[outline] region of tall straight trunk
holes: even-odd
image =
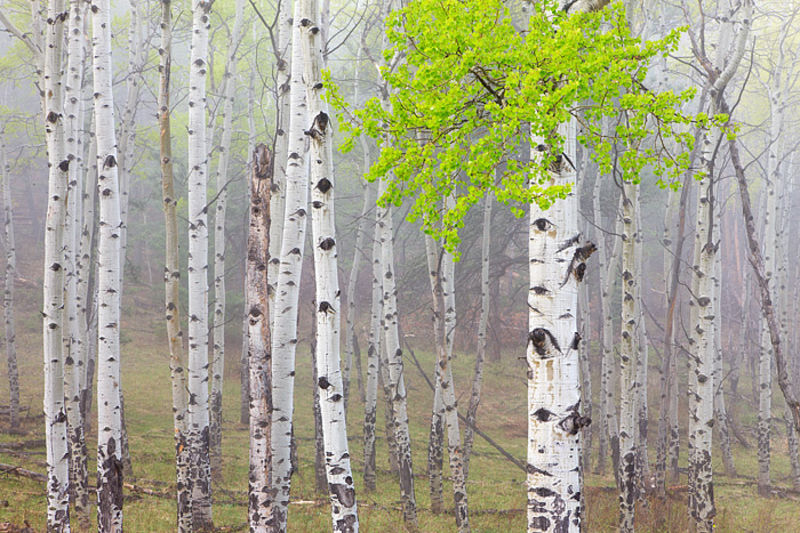
[[[692,349],[689,358],[690,386],[689,403],[689,473],[690,477],[689,508],[692,530],[698,532],[712,532],[715,513],[711,459],[712,453],[712,430],[714,423],[714,314],[718,306],[714,296],[713,278],[714,258],[716,247],[713,238],[714,202],[713,181],[713,141],[710,133],[705,132],[702,139],[702,164],[705,175],[697,187],[695,245],[695,256],[698,260],[693,267],[693,296],[695,306]]]
[[[293,21],[291,7],[291,0],[279,0],[278,25],[278,54],[275,58],[277,73],[275,81],[276,100],[276,122],[274,151],[275,157],[271,197],[270,254],[268,273],[269,298],[271,309],[270,318],[273,324],[277,315],[274,307],[279,279],[286,199],[287,187],[287,172],[290,161],[286,156],[288,149],[291,135],[289,131],[291,120],[291,79],[293,57],[292,52]],[[254,39],[259,25],[254,23]],[[255,73],[257,69],[254,64],[250,71]]]
[[[647,449],[648,415],[647,389],[648,379],[648,358],[649,352],[646,333],[646,327],[642,302],[642,287],[644,280],[642,275],[643,265],[643,234],[641,218],[641,199],[635,204],[636,224],[635,276],[639,281],[636,286],[636,301],[638,317],[636,336],[636,348],[638,355],[636,362],[636,392],[635,396],[636,406],[636,469],[641,489],[640,498],[644,497],[649,483],[649,465]]]
[[[83,209],[78,269],[79,273],[77,289],[78,297],[82,301],[79,310],[81,328],[85,329],[83,349],[86,353],[81,356],[86,363],[81,374],[81,400],[82,418],[84,422],[84,436],[88,433],[91,421],[90,417],[97,348],[97,317],[96,313],[97,301],[97,271],[96,267],[97,255],[96,245],[98,226],[96,207],[97,195],[97,150],[94,131],[90,130],[85,169],[82,205]]]
[[[566,198],[558,201],[547,211],[543,211],[534,203],[530,207],[529,244],[528,341],[527,345],[528,419],[527,531],[579,531],[583,518],[582,500],[574,496],[582,492],[583,474],[581,467],[581,431],[590,421],[582,415],[580,402],[579,335],[577,329],[578,284],[583,278],[586,260],[596,248],[592,243],[582,244],[578,226],[578,197],[574,189]],[[574,186],[576,178],[575,169],[569,161],[575,161],[577,124],[574,120],[558,128],[565,139],[564,154],[554,162],[548,184]],[[550,149],[541,142],[535,149],[540,152]]]
[[[481,304],[477,335],[477,349],[474,374],[469,404],[467,410],[464,434],[464,461],[465,479],[468,479],[470,461],[474,438],[474,428],[477,422],[477,414],[481,398],[481,389],[483,374],[483,368],[486,355],[487,337],[486,338],[490,306],[489,275],[490,269],[492,197],[488,194],[484,199],[482,244],[481,249]]]
[[[213,528],[209,452],[209,393],[208,389],[209,369],[208,338],[208,240],[207,205],[206,89],[209,17],[211,4],[200,0],[192,0],[192,36],[190,50],[188,153],[188,215],[189,219],[188,310],[189,319],[188,326],[189,344],[187,381],[189,398],[187,417],[187,438],[190,449],[190,482],[192,494],[193,529],[202,530]]]
[[[122,273],[120,250],[120,201],[112,87],[111,10],[109,0],[94,0],[91,7],[93,28],[94,116],[96,129],[99,207],[98,280],[98,334],[99,342],[97,360],[98,454],[97,458],[98,480],[98,529],[104,532],[122,532],[122,486],[120,366],[120,292]]]
[[[299,25],[299,1],[295,6],[290,84],[290,108],[287,154],[277,154],[277,158],[286,158],[286,202],[281,243],[280,262],[274,306],[275,312],[273,323],[272,369],[273,389],[272,452],[273,484],[276,495],[273,509],[276,531],[286,531],[292,467],[290,457],[294,406],[293,402],[299,292],[306,236],[308,185],[306,177],[305,146],[306,113],[305,92]]]
[[[217,478],[221,476],[222,456],[221,446],[222,440],[222,398],[224,377],[225,336],[226,310],[225,277],[225,255],[226,251],[225,222],[227,203],[228,170],[231,145],[234,97],[236,85],[236,73],[238,57],[238,48],[242,39],[244,0],[238,0],[235,4],[235,16],[224,77],[223,100],[223,122],[215,183],[217,194],[214,221],[214,290],[213,353],[211,369],[210,415],[209,434],[209,447],[212,475]]]
[[[324,108],[322,97],[322,46],[319,28],[314,21],[317,11],[317,0],[301,0],[299,27],[301,39],[308,114],[311,124],[306,133],[310,138],[310,176],[316,293],[316,347],[320,413],[323,427],[325,462],[331,507],[333,532],[358,532],[358,520],[356,498],[350,462],[344,404],[344,386],[341,371],[339,337],[341,301],[338,280],[338,270],[334,207],[334,186],[329,146],[331,129],[330,119]]]
[[[377,214],[380,234],[383,299],[383,325],[387,372],[389,395],[391,401],[394,444],[397,460],[404,520],[409,528],[417,529],[417,516],[407,404],[407,394],[404,378],[402,352],[400,345],[394,259],[394,233],[391,207],[378,207]],[[379,197],[383,196],[387,186],[386,178],[382,178],[379,187]]]
[[[311,307],[311,334],[310,345],[312,372],[313,401],[312,408],[314,424],[314,469],[315,489],[318,494],[325,494],[327,491],[327,475],[325,465],[325,455],[323,433],[323,427],[320,406],[320,390],[318,386],[317,353],[317,343],[316,336],[317,328],[316,317],[317,311],[316,300],[313,300]]]
[[[69,459],[64,392],[64,361],[62,351],[64,288],[63,248],[69,161],[65,156],[65,133],[62,84],[63,72],[62,54],[64,29],[63,0],[50,0],[48,4],[44,72],[44,109],[48,164],[48,205],[46,221],[43,296],[44,407],[47,463],[47,529],[51,532],[66,532],[70,531],[69,508]]]
[[[265,145],[259,143],[253,154],[251,176],[249,182],[250,210],[248,240],[246,306],[249,318],[248,345],[250,396],[249,429],[248,523],[251,532],[265,533],[273,531],[273,494],[271,481],[272,459],[271,447],[272,395],[270,357],[271,337],[267,286],[269,251],[270,207],[272,157]]]
[[[6,157],[5,146],[0,138],[0,168],[2,183],[4,230],[6,257],[3,301],[4,311],[5,337],[9,390],[9,428],[17,428],[19,411],[19,381],[16,352],[16,342],[14,310],[15,303],[14,294],[16,271],[16,252],[13,219],[13,205],[10,182],[11,177],[9,164]]]
[[[636,339],[639,316],[636,297],[638,280],[635,275],[637,227],[636,223],[635,206],[638,201],[639,187],[629,181],[623,183],[622,234],[623,247],[622,264],[622,304],[620,358],[620,384],[619,459],[620,510],[619,529],[622,533],[634,532],[635,505],[638,484],[635,460],[636,448],[636,399],[637,381],[636,362],[638,354],[636,350]]]
[[[249,386],[248,347],[249,315],[247,309],[244,308],[242,324],[242,338],[240,358],[240,424],[249,425]],[[255,128],[255,68],[250,68],[248,88],[248,154],[254,153],[256,137]],[[247,293],[247,272],[245,267],[243,274],[243,294]],[[249,208],[245,213],[245,223],[249,228]],[[253,24],[253,36],[256,40],[256,24]],[[270,253],[270,265],[277,258]],[[275,316],[270,307],[270,321]],[[247,202],[250,202],[249,188],[248,186]],[[272,223],[269,228],[272,232]],[[272,244],[272,238],[269,243]],[[282,213],[277,215],[282,216]]]
[[[451,365],[452,343],[455,324],[455,313],[452,281],[454,270],[452,254],[438,247],[430,237],[426,237],[426,253],[431,284],[437,352],[437,377],[441,406],[441,410],[433,416],[439,415],[447,428],[449,462],[453,480],[453,490],[456,524],[459,532],[470,532],[463,454],[461,446],[457,407]],[[438,407],[434,401],[434,411]],[[446,200],[449,209],[451,202]]]
[[[442,304],[438,301],[437,285],[441,283],[440,275],[442,257],[439,253],[435,242],[429,235],[425,237],[427,263],[434,303],[433,321],[435,344],[437,352],[437,360],[434,375],[434,392],[429,433],[428,452],[428,473],[430,490],[431,508],[432,512],[436,514],[443,512],[444,508],[443,487],[443,440],[444,436],[442,387],[441,370],[438,363],[438,355],[441,350],[447,351],[443,322],[444,317],[441,311]]]
[[[82,141],[84,112],[82,94],[84,66],[84,2],[72,0],[70,6],[68,41],[68,71],[65,79],[66,157],[70,162],[68,173],[67,206],[63,247],[65,275],[65,304],[64,309],[66,325],[63,334],[63,345],[65,392],[70,458],[70,491],[76,517],[82,528],[89,528],[88,462],[81,405],[81,378],[85,368],[84,329],[79,318],[80,301],[78,291],[81,218],[82,212],[83,152]]]
[[[381,369],[381,358],[382,342],[381,319],[383,315],[382,303],[381,262],[381,248],[379,236],[379,228],[376,223],[373,230],[371,272],[372,276],[370,318],[367,357],[367,377],[365,397],[364,440],[364,482],[366,491],[374,491],[376,487],[376,465],[375,454],[377,398],[379,374]]]
[[[180,276],[177,207],[178,201],[174,187],[170,117],[170,90],[172,47],[172,21],[170,0],[162,0],[160,26],[158,117],[160,145],[160,158],[162,181],[162,198],[165,221],[165,234],[166,238],[164,278],[165,290],[165,316],[169,354],[176,467],[176,524],[178,533],[192,532],[192,508],[189,472],[190,450],[187,440],[187,408],[185,365],[185,357],[183,353],[180,302]]]

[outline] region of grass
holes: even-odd
[[[174,486],[171,403],[164,331],[157,308],[131,294],[136,305],[129,306],[123,326],[130,341],[123,345],[123,376],[130,444],[135,479],[125,481],[170,494]],[[485,533],[525,530],[525,475],[478,437],[470,471],[469,491],[472,531]],[[757,465],[754,450],[735,447],[735,460],[741,477],[732,479],[716,474],[717,530],[736,532],[784,532],[800,530],[800,506],[794,499],[757,497],[754,480]],[[222,479],[215,487],[214,521],[221,530],[243,530],[246,520],[247,458],[247,428],[239,423],[238,339],[230,338],[228,344],[224,398],[223,468]],[[300,342],[297,356],[296,431],[300,469],[293,480],[293,498],[300,503],[290,507],[289,527],[292,532],[322,532],[330,530],[329,511],[324,495],[315,493],[313,470],[313,426],[308,342]],[[518,361],[509,357],[487,365],[479,426],[517,457],[525,457],[526,413],[525,371]],[[361,441],[363,406],[355,393],[349,407],[348,428],[358,495],[361,532],[381,532],[402,530],[397,480],[390,474],[383,431],[383,408],[378,407],[378,491],[369,494],[363,490]],[[427,434],[432,393],[410,361],[406,367],[420,531],[428,532],[455,531],[452,516],[431,514],[425,470]],[[41,403],[39,323],[24,312],[18,338],[23,405],[30,406],[31,417],[24,419],[16,434],[9,434],[6,420],[0,420],[0,443],[43,438],[42,419],[38,415]],[[0,531],[4,522],[20,525],[26,522],[36,531],[45,531],[45,488],[38,482],[9,475],[0,475]],[[174,530],[174,504],[170,499],[126,492],[124,511],[127,532],[157,532]],[[638,531],[660,533],[689,531],[685,491],[678,485],[664,503],[654,500],[642,505],[637,516]],[[608,532],[616,530],[617,502],[612,476],[587,475],[587,531]],[[0,461],[44,473],[43,447],[25,449],[27,455],[0,453]],[[455,379],[461,406],[467,405],[473,358],[462,355],[454,363]],[[789,467],[784,441],[776,438],[774,445],[773,479],[786,486]],[[433,368],[433,356],[419,343],[419,358],[425,368]],[[7,398],[7,382],[0,383],[0,398]],[[87,440],[91,450],[97,436],[92,431]],[[715,472],[722,472],[721,463],[715,460]],[[19,307],[35,309],[34,304]]]

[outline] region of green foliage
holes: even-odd
[[[644,42],[630,33],[621,1],[598,13],[565,14],[554,0],[535,4],[524,33],[515,28],[508,8],[504,0],[415,0],[389,16],[385,30],[390,47],[383,54],[387,99],[372,98],[359,109],[350,110],[330,81],[328,99],[349,121],[342,120],[342,127],[352,139],[342,145],[346,150],[358,135],[365,134],[377,139],[381,154],[365,177],[371,181],[386,176],[389,184],[379,203],[400,205],[404,199],[412,199],[411,219],[422,219],[424,232],[445,239],[448,248],[454,249],[465,213],[488,192],[521,216],[532,201],[545,209],[568,193],[569,186],[556,183],[551,169],[564,151],[566,125],[574,116],[580,122],[578,141],[590,148],[602,174],[616,170],[624,179],[638,182],[643,167],[650,166],[662,185],[687,170],[693,138],[687,126],[698,122],[708,125],[710,118],[689,116],[680,109],[695,95],[695,90],[655,93],[643,85],[650,60],[676,49],[681,32],[677,30],[658,41]],[[530,138],[537,156],[522,162],[515,155]],[[455,193],[455,207],[443,211],[441,199]],[[612,119],[613,129],[603,132],[603,119]],[[495,173],[501,162],[507,163],[498,180]],[[614,145],[625,150],[614,157]]]

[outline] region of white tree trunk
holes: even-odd
[[[16,352],[16,347],[14,309],[15,303],[14,294],[16,271],[16,252],[13,219],[13,205],[10,182],[11,177],[10,170],[6,157],[5,146],[0,138],[0,168],[2,183],[4,230],[6,258],[3,303],[4,309],[5,338],[9,387],[9,427],[13,428],[17,427],[19,410],[19,381]]]
[[[225,255],[226,251],[225,220],[227,205],[228,170],[231,144],[234,96],[236,85],[236,73],[238,57],[238,48],[242,39],[244,0],[237,0],[235,4],[235,16],[224,77],[223,100],[223,122],[215,183],[217,193],[214,222],[214,308],[213,331],[213,356],[211,370],[210,416],[210,457],[212,473],[215,477],[221,476],[222,456],[221,446],[222,438],[222,401],[224,374],[226,306],[225,281]]]
[[[270,332],[269,305],[267,291],[267,272],[270,220],[271,156],[265,145],[261,144],[254,150],[253,167],[249,185],[250,191],[250,213],[248,238],[246,306],[249,318],[248,345],[250,396],[249,421],[249,476],[248,521],[251,533],[271,533],[277,530],[273,528],[273,495],[271,479],[271,470],[274,463],[270,449],[272,397],[271,376],[269,361],[269,352],[271,344]]]
[[[192,510],[194,529],[209,529],[212,525],[211,492],[209,454],[209,396],[208,385],[209,373],[208,334],[208,253],[207,198],[206,92],[209,16],[211,4],[201,0],[193,0],[192,5],[193,16],[189,79],[188,176],[189,257],[188,274],[188,333],[189,337],[188,368],[188,415],[187,438],[190,448],[190,481],[192,493]]]
[[[695,239],[695,256],[698,260],[694,267],[693,297],[695,306],[692,349],[689,359],[690,382],[691,386],[689,398],[689,511],[694,531],[710,533],[713,529],[714,505],[711,457],[712,453],[712,430],[714,423],[714,316],[718,305],[714,298],[713,275],[716,246],[713,240],[712,226],[714,214],[713,179],[713,140],[707,131],[702,138],[702,153],[704,176],[697,189],[697,208]]]
[[[44,408],[46,437],[47,469],[47,522],[48,532],[69,532],[69,464],[66,415],[64,401],[64,361],[62,351],[64,279],[63,248],[69,161],[65,157],[65,127],[64,122],[62,80],[64,75],[62,57],[64,35],[63,0],[50,0],[48,4],[44,74],[44,113],[49,172],[48,179],[48,204],[45,237],[43,296]]]
[[[364,444],[364,483],[367,491],[374,491],[376,487],[376,464],[375,453],[377,397],[379,374],[381,370],[382,337],[381,324],[383,314],[381,257],[380,228],[375,224],[373,233],[371,270],[372,280],[370,324],[369,328],[367,358],[367,378],[365,399]]]
[[[623,248],[622,265],[622,314],[620,356],[620,391],[619,452],[620,517],[619,530],[625,533],[634,532],[634,521],[636,497],[638,484],[635,461],[636,449],[636,393],[637,385],[636,360],[638,355],[636,349],[637,324],[639,317],[636,297],[638,280],[635,275],[636,243],[638,229],[636,225],[635,206],[638,201],[638,186],[626,181],[623,186],[622,233]]]
[[[70,479],[71,497],[76,516],[83,529],[89,527],[87,447],[85,441],[83,415],[81,407],[82,375],[85,370],[84,327],[80,320],[81,301],[78,293],[80,232],[82,228],[83,158],[82,138],[84,113],[82,95],[84,66],[84,23],[85,3],[78,0],[70,0],[68,42],[68,71],[65,80],[65,103],[66,157],[70,162],[68,173],[67,206],[63,247],[65,275],[65,305],[64,309],[66,324],[63,334],[63,347],[66,407],[70,453]]]
[[[99,340],[97,369],[98,443],[97,467],[98,471],[98,529],[104,532],[122,532],[122,486],[120,368],[120,292],[122,273],[120,250],[120,204],[112,87],[111,10],[109,0],[94,0],[92,4],[94,92],[95,96],[94,115],[96,129],[99,207],[100,212],[98,254],[98,336]]]
[[[316,293],[317,310],[316,314],[317,368],[320,410],[323,428],[326,472],[331,501],[333,532],[354,533],[358,531],[358,520],[356,498],[350,463],[344,405],[344,393],[340,362],[339,330],[340,324],[340,301],[334,209],[334,186],[330,159],[331,125],[322,100],[323,84],[321,80],[322,46],[319,29],[313,21],[317,10],[317,2],[313,0],[301,0],[299,27],[301,36],[308,117],[313,120],[306,133],[310,138],[310,176]]]
[[[273,510],[276,531],[286,531],[292,468],[290,454],[294,406],[293,401],[299,292],[306,235],[308,195],[308,183],[306,174],[305,151],[306,137],[304,133],[306,121],[305,87],[303,83],[303,60],[300,42],[301,37],[298,24],[300,16],[299,1],[295,8],[291,69],[290,111],[287,153],[276,154],[278,158],[286,160],[286,197],[279,270],[274,304],[275,316],[273,320],[272,361],[273,408],[272,415],[272,456],[273,488],[276,492]]]

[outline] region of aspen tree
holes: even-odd
[[[246,306],[249,318],[248,341],[248,360],[250,392],[249,417],[249,452],[248,523],[251,531],[257,533],[270,533],[277,530],[273,515],[273,494],[271,476],[273,461],[270,444],[271,434],[272,387],[271,382],[270,357],[271,340],[267,286],[267,266],[269,255],[270,201],[272,157],[265,145],[259,143],[253,154],[251,176],[249,182],[250,209],[248,238]]]
[[[213,351],[211,370],[209,449],[212,473],[217,478],[222,475],[220,471],[222,459],[221,445],[222,437],[222,397],[224,378],[226,305],[225,272],[227,192],[233,119],[233,108],[239,45],[242,39],[244,0],[237,0],[235,7],[235,15],[233,28],[229,44],[228,55],[223,81],[223,121],[217,171],[215,175],[215,187],[217,192],[214,221],[214,272]]]
[[[298,0],[295,4],[292,35],[290,89],[290,107],[287,154],[276,154],[276,158],[286,159],[285,206],[279,268],[274,304],[275,316],[273,320],[272,355],[272,373],[273,403],[271,436],[272,458],[272,483],[276,494],[273,508],[276,531],[286,531],[291,482],[291,442],[294,406],[293,402],[299,292],[306,237],[308,190],[305,156],[306,150],[306,91],[303,80],[303,59],[300,44],[301,35],[299,28],[300,13]]]
[[[338,285],[337,249],[334,215],[334,185],[330,158],[331,124],[322,102],[322,47],[320,29],[313,20],[317,12],[317,2],[313,0],[299,0],[300,10],[299,28],[304,70],[303,75],[306,86],[307,117],[311,124],[306,133],[310,139],[310,179],[316,291],[316,353],[317,382],[325,455],[325,462],[331,507],[333,532],[358,532],[357,504],[350,463],[344,405],[344,391],[340,363],[339,329],[340,323],[340,293]]]
[[[52,532],[69,532],[69,459],[64,391],[64,361],[62,352],[64,283],[63,247],[69,162],[65,153],[65,131],[62,88],[64,71],[63,60],[64,22],[66,18],[63,0],[50,0],[47,5],[47,26],[46,30],[43,74],[44,90],[44,117],[48,162],[48,202],[44,248],[43,308],[44,404],[47,468],[47,529]]]
[[[94,119],[96,131],[99,211],[98,271],[98,336],[99,342],[97,360],[98,452],[97,460],[98,478],[98,529],[104,532],[122,532],[122,434],[120,378],[120,295],[122,272],[120,249],[120,197],[112,89],[111,9],[109,0],[94,0],[92,4],[93,48]]]
[[[13,205],[10,182],[11,178],[10,167],[7,161],[4,141],[0,138],[0,168],[2,183],[4,235],[6,258],[3,300],[6,350],[9,387],[9,426],[13,428],[17,427],[19,411],[19,381],[16,352],[16,340],[14,310],[15,306],[14,292],[16,273],[16,253],[13,216]]]
[[[208,389],[209,369],[208,336],[208,246],[207,188],[206,90],[209,18],[211,3],[201,0],[192,0],[192,38],[190,47],[188,149],[188,215],[189,219],[188,310],[188,359],[187,388],[189,396],[187,415],[187,439],[190,450],[190,482],[192,497],[193,527],[197,530],[211,529],[212,525],[211,488],[209,456],[209,393]]]

